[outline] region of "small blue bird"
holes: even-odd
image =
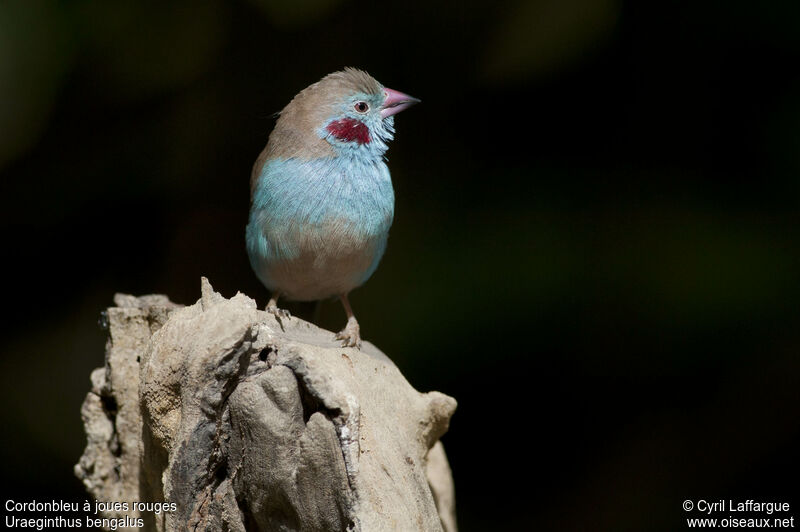
[[[300,92],[281,112],[266,146],[256,161],[251,176],[251,207],[246,233],[247,248],[251,266],[260,280],[273,293],[266,309],[279,316],[289,316],[277,307],[278,297],[308,302],[338,295],[347,315],[347,325],[335,336],[344,346],[361,347],[359,326],[348,301],[348,293],[365,282],[375,270],[385,250],[394,211],[394,194],[390,174],[384,157],[394,133],[394,115],[420,101],[409,95],[384,87],[367,73],[352,67],[328,75]]]

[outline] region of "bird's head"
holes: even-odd
[[[346,67],[341,71],[330,74],[302,91],[282,110],[266,150],[269,157],[310,159],[320,157],[354,157],[369,160],[380,160],[388,148],[387,144],[394,136],[394,115],[418,102],[416,98],[383,86],[364,71]]]

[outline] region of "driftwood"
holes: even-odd
[[[107,310],[109,334],[105,366],[91,373],[92,388],[81,409],[88,443],[75,471],[95,500],[128,505],[107,505],[101,516],[156,531],[198,530],[409,531],[455,530],[453,481],[440,438],[446,431],[457,403],[439,391],[422,394],[413,389],[386,355],[367,342],[360,350],[339,347],[332,334],[298,318],[279,318],[258,309],[253,300],[241,294],[225,300],[203,278],[201,299],[194,305],[180,308],[163,296],[115,296],[116,306]]]

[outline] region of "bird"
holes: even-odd
[[[279,318],[290,315],[278,307],[278,300],[313,301],[339,297],[347,318],[346,326],[334,337],[344,347],[361,347],[360,327],[348,300],[348,293],[366,282],[376,269],[384,253],[394,216],[394,191],[386,159],[388,144],[394,137],[394,116],[421,100],[384,86],[363,70],[348,67],[329,74],[301,91],[281,110],[267,143],[253,166],[250,183],[251,200],[246,235],[246,245],[250,263],[257,277],[272,292],[266,310]]]

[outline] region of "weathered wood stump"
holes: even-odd
[[[453,481],[440,438],[446,431],[457,403],[439,391],[423,394],[414,390],[391,361],[369,342],[360,350],[339,347],[332,334],[298,318],[278,318],[257,308],[253,300],[241,294],[225,300],[203,278],[201,299],[193,306],[179,307],[163,296],[115,296],[115,306],[107,310],[109,333],[105,366],[91,373],[92,388],[81,408],[88,444],[74,471],[97,501],[175,503],[159,512],[152,508],[105,511],[106,518],[141,518],[145,529],[162,531],[193,530],[412,531],[455,530]]]

